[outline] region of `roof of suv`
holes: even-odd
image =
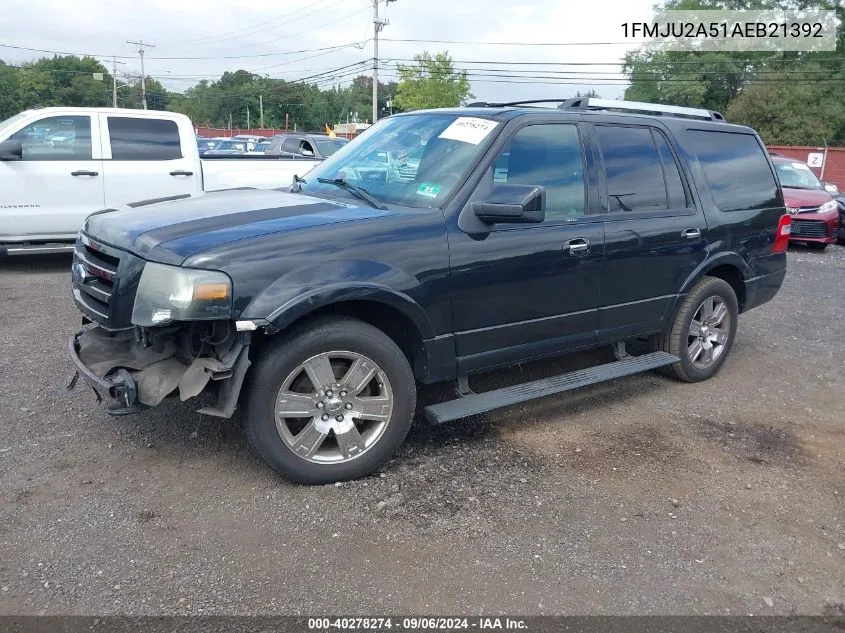
[[[572,108],[545,107],[526,105],[502,106],[495,105],[487,106],[479,106],[472,105],[463,107],[422,110],[406,113],[401,113],[393,116],[406,116],[410,114],[431,113],[438,113],[462,116],[475,116],[495,119],[504,121],[521,116],[530,116],[544,115],[553,116],[563,114],[578,114],[586,116],[612,116],[661,122],[670,127],[693,124],[699,124],[709,127],[717,126],[723,128],[748,132],[753,130],[745,126],[729,123],[723,120],[709,120],[705,119],[654,113],[643,113],[615,110],[591,110]]]

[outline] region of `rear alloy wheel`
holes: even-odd
[[[244,393],[244,424],[251,447],[274,470],[294,481],[309,484],[328,483],[362,477],[382,465],[402,442],[409,431],[415,409],[416,393],[414,377],[405,355],[388,336],[373,326],[355,319],[342,317],[320,317],[296,327],[263,349],[249,376],[249,383]]]
[[[705,277],[696,284],[678,309],[670,331],[659,338],[659,348],[678,357],[679,361],[664,368],[664,372],[686,382],[696,382],[712,378],[726,360],[734,341],[738,319],[738,302],[733,288],[724,280],[713,277]]]

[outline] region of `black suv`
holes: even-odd
[[[72,289],[84,326],[70,341],[70,353],[86,381],[115,400],[110,412],[125,415],[157,404],[176,393],[184,400],[208,391],[217,398],[199,411],[229,418],[240,401],[249,443],[272,468],[297,482],[318,483],[359,477],[382,465],[406,437],[415,411],[417,384],[455,381],[456,399],[426,407],[426,418],[437,423],[656,367],[683,381],[711,378],[726,360],[735,338],[739,314],[773,298],[784,280],[790,224],[777,178],[764,146],[752,129],[727,124],[721,115],[704,110],[577,98],[552,108],[503,103],[402,114],[385,119],[284,190],[230,190],[147,201],[91,214],[80,234],[73,264]],[[469,390],[467,375],[538,358],[612,344],[616,362],[484,393]],[[371,169],[374,150],[416,157],[411,169]],[[635,339],[649,342],[638,356],[625,344]]]

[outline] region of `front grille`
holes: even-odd
[[[803,237],[822,238],[827,237],[827,226],[826,222],[819,220],[800,220],[792,219],[791,226],[791,237]]]
[[[72,272],[74,298],[82,311],[92,320],[105,326],[109,326],[111,311],[111,300],[114,293],[120,264],[120,252],[102,244],[84,235],[80,235],[74,250],[74,260]]]
[[[798,212],[799,214],[808,213],[818,213],[820,208],[819,206],[810,206],[806,207],[799,207]]]

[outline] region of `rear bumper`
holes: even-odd
[[[745,281],[746,295],[743,312],[747,311],[771,300],[778,292],[782,284],[786,274],[786,269],[784,269],[754,278]]]

